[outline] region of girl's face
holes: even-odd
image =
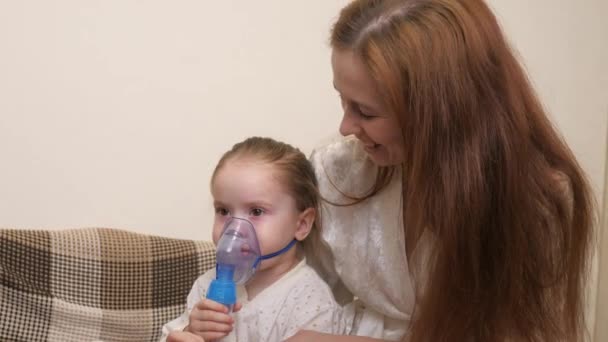
[[[404,144],[399,122],[396,115],[387,110],[380,100],[375,84],[363,62],[356,54],[349,50],[338,50],[334,49],[332,55],[333,80],[335,89],[339,92],[344,113],[339,132],[344,136],[352,135],[356,136],[373,162],[380,166],[398,165],[403,162]]]
[[[224,225],[230,217],[244,218],[253,223],[263,256],[278,251],[290,243],[294,238],[301,240],[305,238],[310,228],[303,225],[309,224],[306,216],[308,211],[301,212],[297,209],[295,200],[287,191],[278,177],[278,172],[272,164],[245,158],[238,158],[227,161],[217,172],[210,190],[214,199],[215,216],[213,230],[213,240],[216,245],[219,240]],[[295,247],[283,255],[263,261],[261,265],[261,270],[277,263],[286,255],[295,253]]]

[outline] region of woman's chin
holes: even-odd
[[[370,160],[376,165],[382,167],[396,166],[401,164],[401,161],[396,158],[392,158],[384,151],[378,148],[368,151],[366,148],[366,152]]]

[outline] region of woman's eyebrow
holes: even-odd
[[[371,112],[378,113],[380,112],[376,107],[368,104],[362,103],[358,101],[350,101],[357,105],[360,109]],[[341,94],[341,93],[334,83],[334,88],[337,92]]]

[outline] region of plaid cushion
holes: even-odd
[[[181,314],[185,307],[186,298],[196,278],[215,265],[215,250],[213,244],[209,242],[182,240],[138,234],[115,229],[94,228],[58,231],[0,229],[0,341],[158,341],[162,325]]]

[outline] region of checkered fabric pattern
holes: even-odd
[[[186,298],[196,278],[215,265],[215,249],[211,242],[172,239],[103,228],[57,231],[0,229],[0,341],[159,341],[162,325],[180,315],[185,308]]]

